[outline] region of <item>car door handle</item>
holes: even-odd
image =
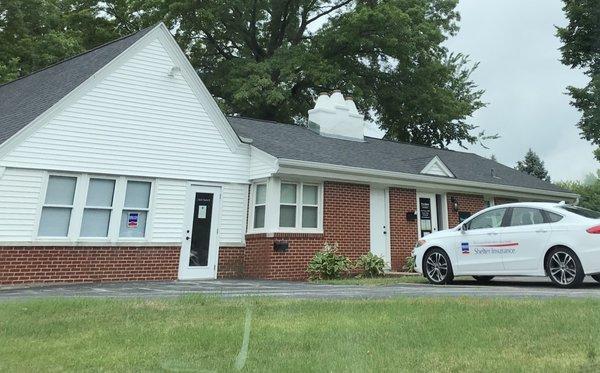
[[[500,234],[496,232],[489,232],[488,235],[490,235],[494,236]]]
[[[544,229],[540,229],[535,231],[537,233],[545,233],[548,231]]]

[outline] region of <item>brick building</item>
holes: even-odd
[[[0,86],[0,284],[35,282],[71,282],[238,277],[276,279],[305,279],[307,262],[325,242],[338,242],[342,252],[353,259],[370,251],[384,258],[389,270],[400,270],[416,239],[434,231],[451,228],[485,206],[516,200],[572,200],[577,196],[495,162],[469,153],[444,150],[364,137],[364,121],[351,99],[338,92],[320,95],[308,116],[309,127],[225,116],[162,23]]]

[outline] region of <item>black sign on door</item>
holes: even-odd
[[[193,267],[198,266],[207,266],[209,253],[211,233],[211,225],[213,204],[214,194],[210,193],[196,193],[195,198],[194,213],[193,217],[191,241],[189,266]]]
[[[419,198],[419,209],[421,233],[422,238],[424,235],[432,233],[431,209],[431,202],[430,198]]]

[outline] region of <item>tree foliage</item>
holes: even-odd
[[[557,30],[557,34],[563,43],[561,48],[562,56],[562,62],[570,67],[583,69],[590,80],[586,87],[580,88],[571,86],[567,88],[572,99],[571,104],[581,112],[582,116],[577,125],[581,131],[581,136],[596,145],[600,145],[600,0],[565,0],[563,9],[569,21],[568,25]],[[600,160],[600,147],[595,152],[596,159]]]
[[[354,98],[360,110],[379,124],[389,138],[442,147],[455,141],[462,146],[487,138],[469,120],[471,113],[485,105],[481,100],[482,92],[469,77],[475,66],[463,55],[450,53],[442,43],[458,31],[459,14],[455,11],[457,0],[108,0],[0,0],[0,31],[0,80],[5,81],[116,37],[162,21],[169,27],[210,91],[226,113],[301,124],[319,92],[340,89]]]
[[[524,172],[545,181],[550,181],[550,176],[545,168],[544,163],[539,157],[536,153],[529,149],[525,156],[523,161],[518,161],[515,168],[520,171]]]
[[[595,174],[590,174],[585,177],[583,181],[568,181],[558,182],[557,185],[573,192],[579,194],[579,206],[597,211],[600,211],[600,170]]]

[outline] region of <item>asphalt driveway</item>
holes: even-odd
[[[582,287],[577,289],[560,289],[553,287],[546,278],[523,279],[519,278],[497,278],[488,285],[480,285],[472,281],[460,281],[448,286],[435,286],[427,284],[400,284],[383,286],[333,285],[324,285],[300,282],[245,280],[174,281],[166,282],[142,282],[78,284],[20,287],[0,287],[0,300],[57,297],[113,297],[118,298],[141,297],[173,297],[189,294],[203,294],[227,297],[250,296],[272,296],[304,299],[377,298],[385,298],[397,296],[454,297],[458,296],[501,297],[519,298],[524,297],[549,298],[559,297],[578,298],[600,298],[600,284],[588,278]]]

